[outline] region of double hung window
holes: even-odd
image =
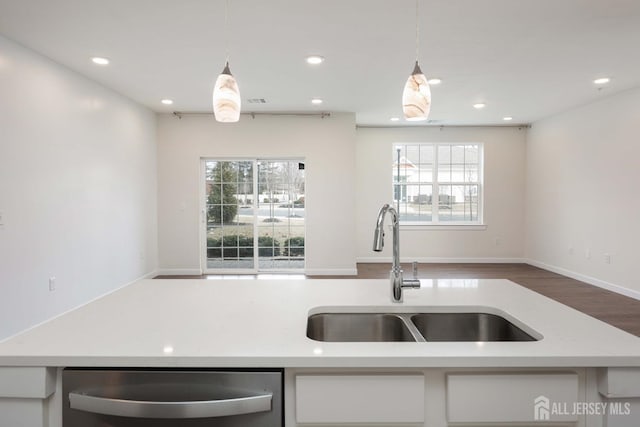
[[[482,224],[483,145],[479,143],[396,143],[393,147],[393,188],[394,202],[399,209],[400,221],[402,225],[478,225]]]

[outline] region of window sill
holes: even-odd
[[[422,230],[445,231],[482,231],[487,229],[487,224],[435,224],[431,225],[421,224],[400,224],[401,230]]]

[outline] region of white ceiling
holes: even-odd
[[[420,64],[426,76],[443,78],[443,84],[432,88],[433,99],[430,119],[439,124],[504,124],[502,116],[514,116],[513,123],[529,123],[600,97],[640,85],[640,0],[420,0]],[[414,0],[231,0],[230,17],[231,70],[239,82],[245,112],[355,112],[359,125],[409,125],[403,121],[392,123],[389,118],[401,115],[401,93],[415,59]],[[225,63],[224,0],[0,0],[0,33],[55,60],[156,111],[210,112],[213,83]],[[325,64],[313,67],[303,61],[309,53],[326,56]],[[89,61],[92,56],[107,56],[112,63],[100,68]],[[612,77],[611,83],[600,90],[591,81],[600,76]],[[248,98],[266,98],[266,105],[246,103]],[[314,96],[326,100],[321,106],[310,105]],[[159,104],[163,97],[176,101],[171,107]],[[483,101],[488,107],[477,111],[471,105]]]

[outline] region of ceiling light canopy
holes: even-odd
[[[227,123],[239,121],[241,106],[241,99],[239,89],[237,82],[230,71],[229,64],[229,44],[227,39],[226,43],[227,47],[227,58],[222,72],[218,77],[215,84],[213,92],[213,108],[216,121]],[[228,22],[229,0],[227,0],[225,6],[225,25],[224,29],[226,38],[228,34]]]
[[[418,0],[415,1],[416,11],[415,21],[416,25],[416,39],[415,43],[416,49],[416,62],[412,73],[407,80],[404,87],[402,99],[404,116],[407,121],[422,121],[427,119],[430,111],[431,103],[431,93],[428,81],[422,72],[418,63],[419,49],[419,17]]]
[[[92,57],[91,59],[94,64],[99,65],[107,65],[110,63],[109,59],[102,57]]]
[[[306,58],[306,62],[309,64],[313,65],[317,65],[323,63],[325,59],[324,57],[317,55],[311,55]]]

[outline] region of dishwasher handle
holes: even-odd
[[[90,395],[85,392],[75,391],[69,393],[69,402],[72,409],[99,414],[138,418],[186,419],[191,418],[208,418],[239,415],[271,411],[272,393],[220,400],[176,401],[145,401],[110,398]]]

